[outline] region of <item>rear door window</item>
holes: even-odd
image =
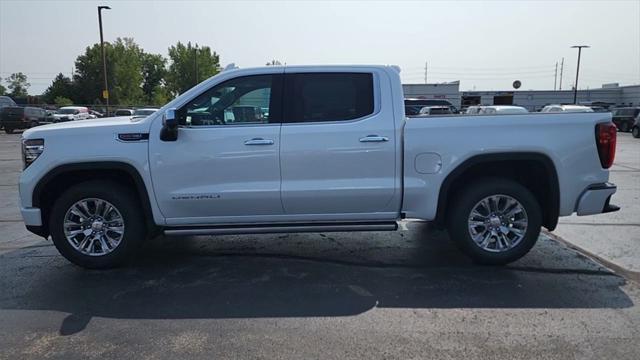
[[[343,121],[361,118],[373,114],[374,108],[373,74],[369,73],[295,73],[286,76],[285,91],[287,102],[287,113],[285,117],[287,122],[310,122]]]

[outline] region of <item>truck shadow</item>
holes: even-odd
[[[159,239],[145,247],[135,264],[125,268],[105,271],[88,271],[73,266],[57,255],[53,246],[18,251],[1,256],[2,289],[11,289],[0,296],[0,309],[51,310],[70,313],[61,324],[60,334],[67,335],[82,331],[92,317],[148,319],[184,319],[351,316],[376,308],[545,308],[627,308],[634,304],[621,287],[627,282],[598,265],[549,239],[541,239],[534,251],[522,260],[506,267],[475,266],[443,238],[446,234],[424,229],[419,229],[397,233],[305,234],[252,237],[221,237],[214,241],[205,238]],[[427,232],[428,240],[416,241]],[[11,280],[6,274],[16,274]]]

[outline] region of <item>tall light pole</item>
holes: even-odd
[[[574,96],[573,103],[577,105],[577,94],[578,84],[579,72],[580,64],[581,52],[582,48],[588,48],[591,46],[585,45],[577,45],[575,46],[570,47],[573,48],[577,48],[578,50],[577,66],[576,73],[576,77],[574,89]]]
[[[106,58],[105,56],[103,34],[102,19],[101,13],[103,9],[108,9],[106,10],[112,9],[108,6],[98,6],[99,29],[100,31],[100,40],[102,60],[103,65],[104,83],[103,97],[106,102],[106,115],[109,116],[109,97],[107,75]]]

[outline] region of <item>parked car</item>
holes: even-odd
[[[405,108],[405,112],[406,116],[414,116],[418,115],[421,109],[426,106],[446,106],[450,108],[452,113],[459,113],[456,107],[452,105],[449,101],[441,99],[429,99],[409,98],[405,98],[404,101]]]
[[[141,109],[136,109],[133,114],[133,116],[148,116],[154,113],[160,109],[157,108],[139,108]]]
[[[5,107],[10,106],[14,107],[18,105],[9,97],[7,96],[0,96],[0,110]]]
[[[117,117],[118,116],[133,116],[134,114],[134,110],[132,109],[117,109],[114,113],[113,115]]]
[[[631,131],[634,124],[634,120],[640,113],[640,107],[626,107],[622,108],[618,108],[614,109],[613,114],[613,122],[617,127],[619,131],[623,132],[627,132]]]
[[[105,116],[101,113],[97,111],[90,109],[89,110],[89,118],[93,119],[100,118],[104,117]]]
[[[577,105],[559,105],[555,104],[557,105],[548,105],[543,108],[540,112],[546,113],[551,112],[579,112],[577,113],[584,112],[594,112],[594,110],[587,106]]]
[[[606,108],[602,106],[598,106],[593,105],[589,106],[594,112],[609,112],[609,109]]]
[[[428,120],[405,117],[399,69],[387,66],[292,66],[283,71],[269,67],[223,71],[170,101],[158,112],[133,122],[128,118],[99,119],[81,124],[60,124],[25,130],[22,141],[24,168],[19,180],[21,213],[28,230],[45,238],[50,236],[59,252],[73,263],[92,269],[119,266],[133,255],[148,235],[171,235],[396,230],[400,219],[419,219],[447,227],[451,236],[474,261],[487,264],[504,264],[521,258],[535,245],[542,226],[553,231],[560,216],[597,214],[619,210],[610,200],[617,188],[609,182],[609,170],[614,158],[617,133],[609,113],[508,115],[502,116],[437,116]],[[225,114],[238,104],[269,108],[268,122],[226,123]],[[216,123],[216,128],[199,124]],[[271,90],[284,84],[282,91]]]
[[[469,115],[475,115],[479,114],[482,107],[483,106],[477,105],[473,105],[475,106],[471,106],[467,107],[465,112],[464,113],[464,114]]]
[[[10,97],[6,96],[0,96],[0,111],[3,107],[12,106],[17,106],[17,105]],[[2,123],[0,121],[0,129],[4,128],[3,127]]]
[[[634,138],[640,138],[640,115],[639,113],[636,117],[631,131]]]
[[[452,112],[449,106],[427,106],[420,109],[418,116],[424,116],[441,115],[452,114]]]
[[[499,114],[526,114],[530,112],[525,108],[520,106],[502,105],[497,105],[495,106],[481,106],[478,110],[478,114],[492,115]]]
[[[7,134],[11,134],[15,129],[25,129],[38,126],[47,122],[45,109],[34,107],[4,106],[0,111],[0,122],[4,128],[4,129]]]
[[[90,119],[89,111],[87,107],[77,106],[65,106],[67,107],[62,107],[58,109],[54,115],[53,121],[54,123],[72,121]]]

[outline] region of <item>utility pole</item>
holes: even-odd
[[[195,78],[195,82],[194,86],[198,84],[199,80],[198,71],[198,61],[197,63],[198,48],[197,43],[194,48],[194,64]]]
[[[102,53],[102,71],[104,74],[104,89],[102,92],[102,96],[107,104],[107,116],[109,116],[109,84],[107,84],[107,62],[106,58],[104,54],[104,38],[102,35],[102,10],[111,10],[111,8],[107,6],[98,6],[98,26],[100,26],[100,50]]]
[[[570,47],[573,48],[577,48],[578,50],[577,66],[576,71],[576,77],[574,89],[574,96],[573,103],[577,105],[577,94],[578,84],[579,72],[580,64],[581,52],[582,48],[588,48],[591,46],[585,45],[577,45],[575,46]]]
[[[560,79],[559,85],[559,89],[561,92],[562,88],[562,82],[563,74],[564,60],[564,56],[561,61]]]
[[[556,91],[557,80],[558,70],[558,62],[556,62],[555,66],[554,83],[554,91]]]
[[[104,9],[108,10],[111,9],[109,6],[98,6],[99,27],[100,35],[101,52],[103,65],[104,83],[104,89],[102,95],[106,102],[106,116],[109,117],[109,97],[107,75],[107,70],[105,53],[104,48],[102,21],[101,11]]]
[[[427,78],[428,70],[428,62],[425,62],[425,76],[424,74],[425,78],[424,79],[426,85],[428,82],[428,76]]]

